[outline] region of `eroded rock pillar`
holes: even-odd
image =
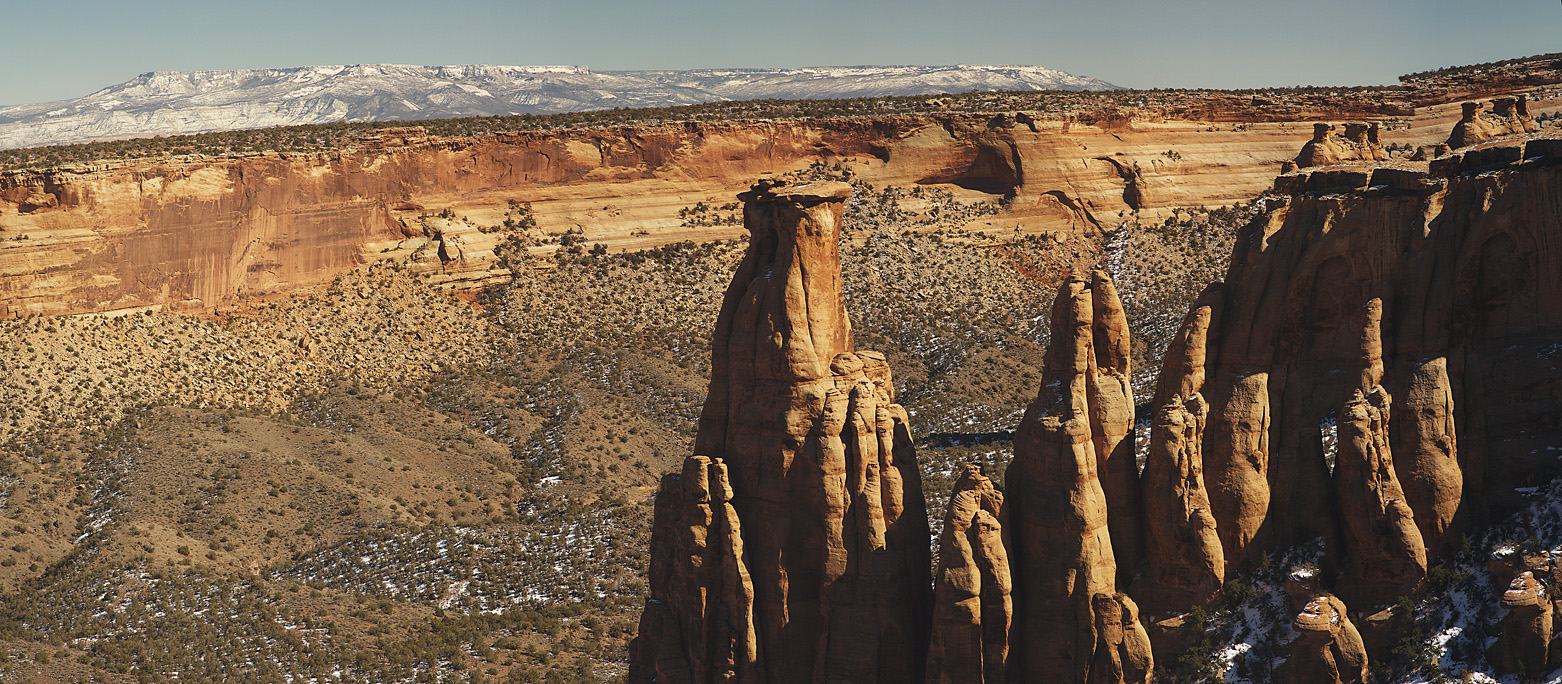
[[[1006,676],[1009,632],[1013,613],[1009,562],[1003,539],[1001,519],[1003,496],[977,468],[969,466],[954,488],[940,541],[940,560],[934,597],[932,638],[928,658],[928,683],[933,684],[1003,684]]]
[[[632,680],[639,681],[678,682],[757,681],[757,639],[753,618],[753,586],[744,563],[741,524],[731,502],[732,494],[726,465],[703,456],[686,458],[681,474],[665,476],[655,504],[650,569],[650,597],[641,619],[639,636],[632,646]]]
[[[1108,523],[1108,497],[1100,482],[1100,465],[1093,436],[1091,390],[1097,370],[1095,297],[1114,297],[1110,290],[1095,291],[1100,280],[1074,277],[1061,286],[1052,310],[1052,339],[1038,397],[1030,404],[1015,436],[1015,457],[1006,475],[1011,570],[1013,574],[1016,617],[1010,657],[1010,680],[1033,682],[1087,682],[1103,673],[1093,673],[1103,628],[1095,603],[1097,595],[1116,596],[1117,565]]]
[[[788,184],[766,181],[741,195],[750,244],[726,294],[713,337],[712,377],[696,440],[696,452],[724,461],[731,472],[731,504],[742,526],[743,561],[753,587],[753,620],[757,637],[757,674],[718,677],[718,681],[787,684],[914,682],[923,680],[930,613],[929,536],[924,502],[906,411],[896,403],[889,368],[881,354],[855,350],[843,299],[838,248],[840,216],[851,186],[843,183]],[[653,589],[646,614],[688,612],[689,597],[677,593],[661,596]],[[710,681],[701,660],[691,656],[692,682]],[[645,671],[643,649],[632,651],[633,675]],[[685,644],[690,654],[709,647]],[[653,556],[666,541],[653,540]]]
[[[1361,636],[1347,614],[1345,604],[1333,595],[1321,594],[1309,601],[1293,620],[1293,627],[1301,636],[1291,644],[1291,655],[1276,672],[1275,681],[1279,684],[1360,684],[1367,681],[1368,657]]]
[[[1339,409],[1337,422],[1339,437],[1335,476],[1349,570],[1345,579],[1347,597],[1365,607],[1391,602],[1400,596],[1412,594],[1420,588],[1427,571],[1426,549],[1396,475],[1387,437],[1387,424],[1391,418],[1390,399],[1386,391],[1379,387],[1365,396],[1358,390],[1348,402]]]
[[[1157,617],[1211,601],[1219,592],[1225,573],[1224,553],[1204,479],[1203,436],[1209,412],[1202,396],[1207,337],[1219,291],[1215,287],[1203,294],[1177,332],[1165,356],[1156,392],[1156,413],[1152,424],[1150,449],[1145,462],[1143,495],[1147,567],[1142,583],[1134,591]]]

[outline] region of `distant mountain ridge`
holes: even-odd
[[[75,100],[0,107],[0,149],[134,137],[348,121],[396,120],[572,112],[604,109],[673,106],[725,100],[850,98],[992,91],[1117,89],[1110,83],[1037,66],[865,66],[776,69],[717,69],[642,71],[594,71],[584,66],[418,66],[364,64],[218,71],[150,72]]]

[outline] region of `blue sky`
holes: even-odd
[[[540,1],[282,0],[242,3],[220,0],[0,0],[6,67],[0,70],[0,104],[15,104],[75,98],[147,71],[253,68],[355,63],[442,64],[570,64],[602,69],[659,69],[884,64],[1037,64],[1130,87],[1255,87],[1281,85],[1361,85],[1393,83],[1402,73],[1562,50],[1562,2],[1555,0],[1105,0],[1058,2],[1050,0],[906,0],[894,3],[853,0],[562,0]]]

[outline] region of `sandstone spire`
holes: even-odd
[[[1349,599],[1361,606],[1380,605],[1418,590],[1427,573],[1426,549],[1396,476],[1388,443],[1386,426],[1390,419],[1390,399],[1386,391],[1379,387],[1364,397],[1359,390],[1338,412],[1339,444],[1335,474],[1346,552],[1350,559],[1350,569],[1345,581]]]
[[[1117,568],[1108,526],[1108,498],[1101,485],[1091,418],[1096,415],[1089,400],[1097,368],[1095,298],[1111,299],[1111,290],[1095,291],[1096,281],[1075,277],[1062,284],[1052,310],[1052,337],[1039,395],[1029,406],[1015,436],[1015,457],[1006,474],[1011,570],[1014,576],[1015,620],[1011,657],[1011,680],[1041,682],[1090,682],[1102,630],[1094,600],[1097,595],[1115,596]]]
[[[1145,518],[1147,525],[1147,584],[1142,594],[1157,607],[1178,611],[1210,602],[1218,595],[1224,578],[1225,566],[1224,554],[1204,484],[1201,449],[1202,434],[1207,420],[1207,409],[1200,395],[1195,394],[1186,402],[1175,400],[1159,408],[1152,427],[1150,452],[1147,458],[1145,474]]]
[[[1248,555],[1248,549],[1266,519],[1270,497],[1268,477],[1270,412],[1269,389],[1269,372],[1261,370],[1251,370],[1222,378],[1209,399],[1210,407],[1205,432],[1206,437],[1203,451],[1205,481],[1224,556],[1228,564],[1241,563]]]
[[[1088,375],[1088,398],[1092,439],[1098,462],[1098,472],[1107,501],[1109,526],[1118,573],[1118,585],[1127,586],[1142,554],[1139,470],[1134,451],[1133,429],[1135,405],[1131,384],[1130,341],[1126,315],[1113,281],[1101,270],[1091,272],[1093,365]]]
[[[725,464],[700,456],[686,458],[681,475],[666,475],[655,505],[650,576],[650,597],[640,622],[640,637],[633,646],[632,678],[672,682],[754,681],[757,674],[757,641],[753,619],[753,586],[743,561],[742,529],[731,500],[732,492]]]
[[[743,560],[753,585],[753,619],[757,636],[757,675],[738,674],[718,681],[774,684],[912,682],[923,679],[929,618],[929,532],[906,412],[896,403],[888,366],[881,354],[854,351],[842,293],[838,248],[840,215],[852,188],[844,183],[784,184],[766,181],[740,196],[751,241],[726,295],[713,337],[712,378],[696,441],[696,453],[722,460],[731,469],[732,505],[742,523]],[[653,591],[646,611],[688,612],[688,596]]]
[[[1143,477],[1147,568],[1144,587],[1134,591],[1157,609],[1177,611],[1212,600],[1218,594],[1225,574],[1225,558],[1204,480],[1203,439],[1208,410],[1202,396],[1207,337],[1219,291],[1218,286],[1211,286],[1195,304],[1166,352],[1156,392],[1156,410]]]
[[[1144,684],[1153,678],[1153,658],[1148,634],[1141,624],[1137,606],[1126,594],[1106,594],[1093,596],[1092,604],[1095,617],[1097,642],[1088,681],[1092,684]]]
[[[1401,407],[1390,427],[1396,469],[1405,495],[1430,556],[1435,555],[1443,548],[1450,528],[1461,507],[1465,479],[1458,458],[1452,387],[1446,357],[1438,356],[1415,362],[1406,375],[1399,401]]]
[[[932,639],[928,659],[927,681],[931,684],[1003,684],[1006,675],[1009,633],[1012,617],[1011,578],[1001,525],[1003,496],[976,467],[969,467],[955,485],[942,531],[934,602]]]
[[[1552,602],[1547,595],[1547,588],[1527,569],[1514,576],[1501,597],[1501,606],[1509,612],[1502,621],[1499,638],[1491,653],[1493,664],[1503,673],[1526,673],[1531,681],[1539,681],[1543,674],[1551,670],[1551,664],[1548,659],[1554,627]]]
[[[1293,627],[1301,636],[1291,645],[1291,656],[1276,673],[1275,681],[1281,684],[1361,684],[1367,681],[1368,658],[1362,638],[1347,614],[1345,604],[1335,597],[1326,593],[1316,596],[1303,607],[1293,621]]]

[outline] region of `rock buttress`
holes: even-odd
[[[1094,682],[1106,674],[1096,667],[1101,640],[1103,625],[1114,624],[1112,616],[1097,616],[1096,596],[1116,596],[1117,566],[1108,525],[1108,496],[1101,483],[1092,422],[1098,414],[1089,403],[1097,372],[1095,297],[1111,299],[1116,293],[1097,285],[1102,279],[1086,280],[1076,277],[1062,284],[1052,310],[1052,339],[1038,397],[1028,407],[1015,437],[1015,457],[1006,474],[1011,573],[1014,579],[1015,619],[1011,641],[1010,680],[1041,682]],[[1121,628],[1136,633],[1143,630],[1135,623]]]
[[[894,400],[893,382],[882,354],[855,351],[842,293],[838,247],[840,215],[852,188],[844,183],[786,184],[763,182],[741,196],[750,244],[724,299],[713,339],[712,378],[696,441],[696,453],[722,460],[731,469],[732,504],[743,527],[744,565],[752,579],[759,679],[729,678],[721,681],[778,684],[829,682],[915,682],[923,679],[930,616],[929,529],[906,413]]]

